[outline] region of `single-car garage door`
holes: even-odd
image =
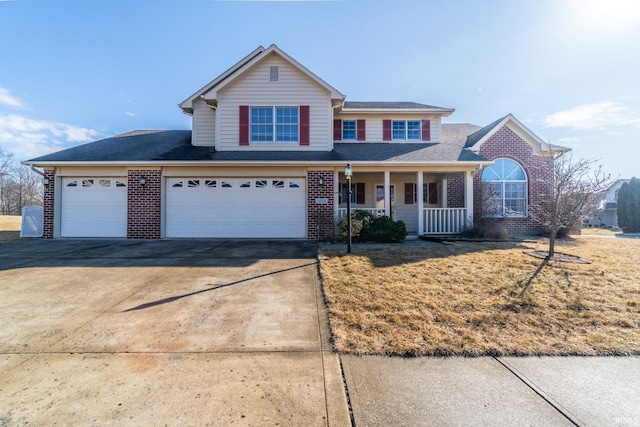
[[[60,237],[126,237],[127,231],[127,178],[103,178],[97,177],[77,178],[62,178],[61,217]]]
[[[304,238],[306,234],[306,211],[304,178],[167,178],[166,183],[166,237],[204,237],[253,238]]]

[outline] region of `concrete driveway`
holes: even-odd
[[[350,425],[338,357],[331,353],[326,315],[318,278],[314,243],[305,241],[231,241],[31,240],[0,245],[0,425],[276,425],[333,426]]]

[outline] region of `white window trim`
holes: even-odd
[[[502,188],[501,195],[501,213],[491,214],[485,214],[482,216],[489,218],[524,218],[528,217],[528,208],[529,204],[528,199],[529,192],[528,183],[528,179],[526,171],[522,165],[514,159],[506,158],[498,158],[493,160],[503,159],[510,160],[519,166],[523,172],[525,179],[523,180],[483,180],[481,176],[481,185],[486,183],[489,184],[501,184]],[[506,211],[506,197],[505,184],[507,183],[519,183],[524,184],[524,202],[525,204],[523,213],[509,214]],[[521,200],[520,198],[513,200]]]
[[[356,141],[357,139],[357,120],[342,120],[341,127],[341,132],[342,140],[345,141]],[[344,128],[345,122],[353,123],[354,125],[354,137],[352,138],[346,138],[344,132]]]
[[[391,135],[392,141],[422,141],[422,120],[418,119],[413,119],[399,120],[393,119],[391,123]],[[418,122],[419,128],[419,134],[417,138],[408,139],[408,122]],[[404,138],[394,138],[394,122],[404,122]]]
[[[297,105],[251,105],[249,108],[249,142],[252,144],[299,144],[300,138],[300,107]],[[295,108],[297,112],[298,124],[297,122],[298,132],[297,139],[294,141],[277,141],[277,108]],[[272,141],[256,141],[252,139],[252,128],[254,125],[252,121],[253,108],[271,108],[273,120],[272,125]]]

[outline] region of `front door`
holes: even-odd
[[[376,208],[381,209],[385,209],[384,185],[379,183],[376,187]],[[384,213],[392,218],[393,218],[395,209],[395,185],[392,184],[390,185],[391,213]]]

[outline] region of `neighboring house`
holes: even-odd
[[[552,174],[552,157],[568,149],[545,143],[510,114],[484,127],[441,123],[455,110],[410,102],[347,102],[344,95],[274,45],[254,51],[180,104],[180,108],[193,119],[192,131],[134,131],[26,161],[45,170],[44,211],[44,237],[210,238],[328,238],[334,234],[336,221],[346,214],[347,188],[343,171],[348,161],[353,167],[352,207],[403,220],[411,234],[435,234],[458,233],[480,216],[482,201],[473,194],[483,180],[491,188],[490,207],[483,215],[503,222],[511,231],[523,233],[541,230],[528,214],[528,204],[541,197]]]
[[[593,218],[589,220],[589,225],[602,226],[606,226],[618,228],[617,205],[618,192],[623,183],[629,183],[630,179],[617,179],[605,190],[600,194],[601,200],[598,209]]]

